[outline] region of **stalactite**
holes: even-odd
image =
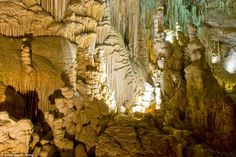
[[[134,95],[135,89],[138,84],[134,73],[131,65],[129,61],[128,51],[127,51],[122,39],[110,26],[109,21],[99,21],[104,14],[103,6],[96,1],[86,1],[84,4],[74,5],[75,9],[69,10],[74,13],[74,21],[69,20],[64,23],[66,26],[61,31],[63,36],[66,37],[75,42],[82,47],[89,47],[91,54],[95,54],[95,44],[101,44],[108,45],[109,49],[105,51],[110,54],[109,58],[110,66],[108,74],[110,85],[113,95],[116,95],[116,99],[121,104],[128,99],[131,104]],[[138,41],[138,37],[141,33],[145,34],[145,32],[139,32],[139,24],[141,23],[140,16],[146,21],[142,28],[149,22],[144,19],[148,16],[142,15],[147,13],[148,7],[146,8],[145,13],[141,14],[139,5],[136,0],[128,1],[122,1],[117,4],[122,5],[119,8],[125,8],[125,14],[124,16],[119,13],[119,9],[115,12],[120,16],[117,22],[118,26],[121,20],[125,20],[125,23],[118,27],[124,32],[123,36],[127,35],[131,42],[130,47],[133,51],[133,56],[138,59],[139,55],[139,44],[146,43]],[[64,17],[64,13],[63,9],[66,9],[65,4],[69,1],[47,0],[41,0],[37,2],[45,9],[43,10],[50,12],[54,16],[57,21],[59,21]],[[51,35],[48,30],[36,30],[41,26],[41,22],[45,25],[51,21],[38,21],[33,19],[28,19],[28,15],[20,24],[18,35],[23,35],[27,32],[32,31],[32,22],[36,28],[34,36],[45,35]],[[31,89],[39,88],[41,92],[47,90],[45,83],[50,85],[50,81],[44,82],[40,82],[37,77],[36,82],[31,82],[35,87]],[[2,27],[0,25],[2,31],[7,35],[16,34],[14,27],[10,29],[6,26]],[[27,81],[24,87],[19,85],[22,91],[28,89]],[[46,93],[39,96],[46,100],[48,95],[47,91]],[[48,15],[41,17],[36,19],[52,18]],[[97,25],[98,20],[101,28],[98,32]],[[119,60],[125,59],[124,63],[120,63]],[[97,37],[99,31],[102,36]],[[107,44],[104,40],[107,40],[107,36],[109,41]],[[79,22],[78,18],[80,15],[82,17]],[[121,68],[121,70],[114,71],[119,68]],[[84,16],[88,17],[85,21]],[[131,92],[126,92],[127,90],[131,90]],[[43,109],[44,111],[47,107],[47,105]],[[148,34],[147,38],[151,37]],[[106,27],[102,26],[106,25]]]
[[[17,91],[23,94],[23,93],[27,93],[29,91],[36,91],[40,100],[38,103],[40,105],[38,106],[42,111],[46,111],[49,110],[51,106],[49,100],[48,101],[48,96],[52,94],[54,90],[58,88],[63,85],[63,84],[59,76],[53,76],[41,75],[35,76],[35,75],[30,77],[25,75],[15,73],[14,75],[14,78],[12,78],[12,76],[8,74],[1,73],[0,77],[2,81],[3,79],[4,84],[9,85],[15,88],[16,90]],[[44,79],[41,78],[43,77]]]
[[[142,44],[147,44],[147,41],[151,38],[152,28],[152,19],[149,17],[153,15],[157,3],[158,2],[154,0],[144,1],[139,1],[133,0],[129,1],[123,0],[108,0],[107,4],[109,8],[111,20],[112,25],[119,31],[125,42],[125,46],[129,49],[130,57],[137,61],[139,57],[140,58],[139,54],[140,48]],[[139,40],[139,36],[142,36],[140,35],[144,35],[142,41]]]
[[[176,27],[176,23],[178,23],[182,25],[183,26],[182,31],[187,32],[187,24],[190,22],[194,23],[197,26],[201,26],[203,22],[204,18],[204,11],[206,6],[206,2],[202,2],[198,4],[194,5],[195,4],[186,4],[188,3],[182,0],[169,0],[166,5],[169,7],[167,9],[166,21],[164,22],[168,23],[170,28],[173,29]]]
[[[60,21],[64,18],[67,7],[70,1],[71,0],[59,0],[61,1],[55,0],[37,0],[37,3],[41,5],[42,7],[43,8],[48,12],[54,16],[56,21]]]

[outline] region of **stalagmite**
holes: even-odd
[[[31,50],[31,46],[30,39],[26,38],[22,39],[23,42],[21,46],[22,51],[21,54],[22,61],[23,67],[26,73],[31,74],[29,73],[33,72],[32,61],[31,57],[32,58],[31,54],[32,54]]]
[[[55,17],[56,21],[60,21],[64,18],[67,7],[70,1],[71,0],[63,0],[59,1],[55,0],[39,0],[38,3],[42,5],[42,6],[46,11],[50,13]]]
[[[69,156],[73,155],[74,142],[67,138],[66,139],[66,134],[68,134],[72,136],[75,136],[76,122],[76,110],[74,110],[75,104],[75,95],[74,91],[70,88],[65,86],[61,88],[61,90],[63,98],[55,98],[55,105],[58,110],[56,115],[48,112],[45,113],[44,116],[49,125],[51,126],[53,135],[53,139],[54,143],[61,155],[66,154]],[[63,116],[58,118],[58,114],[63,114]]]
[[[153,16],[154,26],[154,47],[155,57],[153,61],[151,61],[152,71],[152,78],[154,85],[154,92],[156,97],[155,100],[158,100],[157,104],[158,106],[162,105],[160,103],[162,98],[161,97],[162,94],[159,93],[159,89],[164,87],[163,86],[164,82],[163,81],[163,70],[166,65],[165,64],[166,60],[168,59],[170,55],[170,51],[168,51],[168,46],[165,42],[164,24],[163,17],[164,16],[163,11],[163,7],[158,7],[157,10],[156,14]]]

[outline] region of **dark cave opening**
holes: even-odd
[[[22,93],[18,92],[21,96],[25,102],[25,106],[24,111],[25,118],[31,119],[33,123],[34,122],[35,122],[39,119],[37,118],[38,114],[38,104],[39,100],[37,91],[29,91]]]
[[[5,97],[6,95],[5,101],[0,104],[0,111],[7,111],[12,118],[13,116],[16,120],[17,119],[27,118],[32,120],[32,122],[36,122],[39,118],[39,115],[43,112],[38,109],[39,96],[38,98],[38,92],[34,90],[32,91],[21,92],[17,91],[16,90],[13,86],[8,85],[5,90]]]

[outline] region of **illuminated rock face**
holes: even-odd
[[[31,73],[27,73],[26,68],[21,56],[22,54],[21,47],[22,41],[18,39],[11,40],[10,38],[0,37],[1,43],[1,65],[0,80],[7,86],[12,86],[18,92],[24,96],[28,96],[27,100],[36,105],[38,105],[39,110],[46,111],[50,108],[50,102],[48,98],[54,91],[64,85],[64,83],[61,78],[61,73],[67,75],[69,68],[73,61],[73,57],[75,56],[75,52],[73,50],[73,45],[69,41],[62,38],[55,37],[51,37],[33,38],[31,45],[31,50],[32,64],[33,70]],[[31,101],[30,97],[30,93],[36,93],[31,95],[35,95]],[[50,45],[48,44],[50,41]]]
[[[17,122],[10,118],[7,112],[0,112],[0,118],[1,122],[0,127],[1,136],[0,145],[0,152],[5,154],[14,153],[26,154],[29,152],[30,146],[30,141],[33,131],[33,125],[31,121],[27,119],[23,119],[18,121]]]
[[[210,18],[214,12],[220,15],[215,9],[206,16],[205,21],[208,25],[203,30],[201,26],[204,2],[191,2],[179,0],[166,1],[108,0],[12,0],[0,1],[0,66],[0,109],[8,112],[0,112],[0,153],[31,153],[35,156],[63,156],[67,157],[78,156],[151,156],[169,157],[232,156],[236,155],[230,152],[235,148],[235,108],[234,104],[214,78],[211,71],[218,70],[215,66],[220,65],[222,71],[232,77],[235,70],[234,29],[230,30],[228,37],[220,31],[221,24],[218,18]],[[225,22],[224,29],[235,28],[234,17]],[[236,5],[231,1],[219,2],[220,9]],[[207,7],[214,7],[215,2],[208,1]],[[210,69],[206,63],[210,58],[213,62]],[[228,16],[233,17],[231,9],[227,8]],[[30,118],[34,123],[34,128],[30,121],[22,118]],[[188,28],[188,37],[182,33]],[[15,121],[8,114],[20,120]],[[166,30],[165,28],[174,29],[177,24],[176,30]],[[235,89],[231,83],[229,89]],[[221,151],[230,151],[222,155]],[[222,81],[216,76],[214,75],[219,82]],[[216,40],[211,46],[212,39]],[[192,20],[193,24],[187,25]]]
[[[235,14],[236,16],[235,7],[235,2],[231,0],[225,1],[211,1],[208,6],[207,13],[205,16],[205,21],[207,25],[202,28],[199,33],[200,37],[203,42],[206,49],[206,54],[208,61],[212,60],[212,64],[209,64],[212,70],[214,76],[217,80],[223,89],[224,88],[234,101],[236,101],[235,86],[235,79],[234,81],[235,75],[235,41],[236,37],[235,28],[236,28],[235,21]]]
[[[146,67],[140,65],[141,61],[130,60],[129,52],[124,45],[122,37],[113,29],[110,23],[106,6],[103,1],[84,1],[79,3],[72,1],[65,1],[56,3],[56,1],[18,1],[14,2],[8,1],[6,2],[1,2],[0,5],[2,13],[0,13],[0,19],[2,19],[1,34],[8,36],[12,36],[16,37],[23,36],[26,34],[30,34],[34,37],[38,36],[51,35],[64,37],[77,44],[77,47],[88,50],[87,52],[93,59],[100,55],[101,49],[103,52],[103,62],[101,65],[103,68],[102,75],[106,75],[105,82],[103,83],[108,89],[115,99],[118,109],[125,103],[131,104],[135,102],[134,98],[138,95],[140,89],[144,90],[144,82],[147,73],[145,71]],[[27,47],[23,46],[25,50],[22,50],[22,65],[26,72],[27,73],[33,75],[37,73],[37,69],[34,70],[34,51],[38,51],[34,49],[34,39],[32,39],[32,48],[29,50],[32,51],[33,56],[26,56]],[[75,89],[76,81],[75,70],[71,70],[69,73],[70,77],[70,83]],[[95,91],[96,85],[91,85],[88,90],[93,90],[96,97],[100,100],[101,95],[97,94],[99,90]],[[62,51],[73,51],[73,48],[67,47],[65,50],[63,47]],[[14,7],[14,16],[8,16]],[[41,109],[46,110],[49,106],[45,106]],[[72,63],[73,59],[70,64],[73,64],[75,69],[77,65]],[[92,77],[95,75],[91,73],[88,77]],[[124,94],[128,89],[131,92]],[[45,13],[43,9],[52,14]],[[35,90],[34,86],[33,89],[26,88],[28,90]],[[57,6],[55,10],[55,5],[62,6],[62,8]],[[40,94],[43,92],[41,88],[39,92]],[[46,57],[51,57],[49,53]],[[55,83],[59,83],[61,81],[55,81]],[[77,64],[81,65],[80,60]],[[146,58],[142,58],[147,61],[147,55]],[[95,73],[96,77],[101,77],[96,74]],[[48,104],[48,102],[43,102],[44,104]],[[14,88],[16,85],[11,84]],[[65,8],[67,8],[67,12],[65,12]],[[72,52],[64,52],[68,54]],[[4,83],[9,84],[6,81]]]
[[[230,49],[232,50],[230,51],[228,56],[225,58],[224,65],[225,70],[231,74],[235,74],[236,72],[236,62],[235,64],[236,56],[236,51],[235,53],[234,49]]]

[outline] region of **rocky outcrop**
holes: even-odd
[[[0,152],[3,153],[15,153],[26,154],[29,152],[30,148],[31,137],[33,132],[33,125],[30,120],[26,119],[22,119],[18,121],[16,121],[10,118],[7,112],[0,112],[0,118],[1,122],[0,127],[0,138],[1,136],[0,143]]]
[[[57,110],[51,113],[52,112],[46,112],[44,116],[45,117],[45,121],[51,128],[51,129],[53,136],[53,143],[56,147],[61,156],[73,156],[73,151],[74,147],[73,136],[74,138],[76,132],[77,114],[75,107],[75,101],[74,92],[73,90],[68,88],[69,87],[62,87],[61,89],[62,97],[55,98],[55,106]]]
[[[220,86],[218,84],[214,77],[210,74],[210,69],[203,69],[198,65],[192,64],[186,68],[187,96],[188,94],[188,104],[186,112],[186,118],[190,120],[191,127],[194,131],[194,133],[204,140],[208,142],[218,150],[229,150],[233,149],[235,145],[234,140],[235,142],[235,134],[233,130],[235,130],[235,113],[236,109],[233,102]],[[214,93],[211,92],[214,91]]]
[[[200,38],[206,48],[206,54],[208,62],[214,77],[215,77],[222,88],[224,88],[234,101],[236,103],[235,84],[235,72],[236,67],[235,62],[235,41],[236,37],[235,14],[236,16],[235,7],[235,2],[231,0],[227,0],[225,1],[212,1],[208,4],[206,9],[207,13],[205,16],[205,21],[206,25],[201,28],[199,32]]]
[[[87,102],[84,104],[83,109],[80,110],[78,121],[76,127],[76,134],[75,139],[80,142],[84,144],[87,152],[91,152],[95,151],[93,150],[96,145],[98,138],[98,137],[102,130],[103,131],[109,121],[109,109],[104,102],[105,101],[95,99],[91,102]]]
[[[113,122],[109,123],[105,131],[99,136],[98,141],[96,148],[96,156],[140,156],[144,155],[147,156],[163,156],[167,155],[170,150],[170,145],[169,147],[168,141],[164,140],[163,137],[155,127],[147,123],[143,122],[137,122],[130,120],[127,116],[123,115],[117,115]]]
[[[196,36],[195,28],[190,24],[189,29],[191,35],[190,38],[190,42],[187,46],[185,54],[189,56],[189,65],[185,69],[186,86],[187,92],[188,104],[186,107],[186,117],[190,122],[190,124],[195,134],[199,136],[202,139],[207,141],[214,147],[219,150],[232,150],[235,146],[235,134],[233,130],[235,130],[235,113],[236,109],[233,102],[219,85],[215,79],[212,75],[210,69],[206,64],[204,60],[204,47]]]
[[[180,45],[176,43],[177,44],[173,43],[173,44],[166,40],[166,32],[164,32],[164,18],[163,7],[158,7],[157,13],[154,17],[154,28],[155,32],[153,45],[154,51],[153,57],[150,63],[152,68],[152,81],[155,88],[157,89],[159,88],[161,94],[156,93],[156,97],[160,94],[161,103],[161,107],[167,110],[173,110],[180,116],[184,114],[184,107],[186,102],[185,99],[185,83],[183,75],[184,62],[183,58],[184,58],[183,52]],[[173,35],[173,40],[176,40],[174,36]]]
[[[113,120],[107,125],[106,129],[102,132],[98,138],[98,141],[96,145],[96,156],[150,156],[158,156],[162,157],[167,156],[175,156],[180,157],[184,155],[188,156],[192,156],[193,151],[185,152],[184,153],[184,149],[193,145],[193,141],[191,132],[186,130],[181,130],[175,129],[167,124],[170,119],[166,118],[163,122],[157,122],[161,119],[156,119],[149,115],[143,115],[137,119],[134,117],[132,118],[125,115],[120,114],[115,116]],[[159,129],[154,125],[156,121],[156,124],[163,125],[164,127]],[[160,118],[159,113],[155,113],[156,117]],[[204,151],[205,148],[202,147],[204,155],[208,155]],[[173,120],[177,123],[179,122]]]
[[[107,105],[108,105],[110,111],[117,111],[117,109],[114,95],[111,90],[108,86],[107,79],[107,75],[106,73],[107,69],[107,65],[106,60],[104,57],[105,53],[104,50],[100,50],[98,49],[96,54],[90,54],[92,53],[85,49],[78,49],[77,52],[77,82],[77,90],[86,100],[93,101],[93,99],[104,100],[105,100]]]

